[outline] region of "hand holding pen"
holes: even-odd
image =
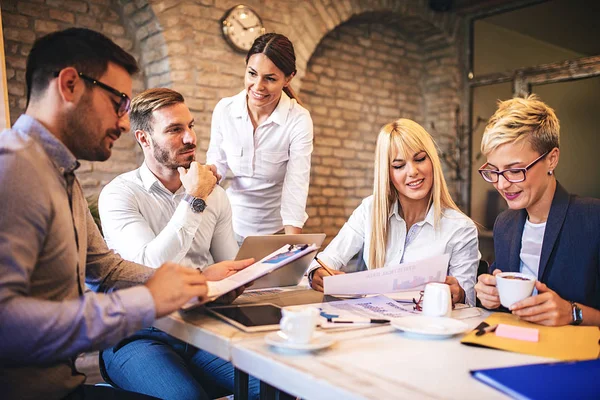
[[[332,276],[342,274],[344,274],[344,272],[333,269],[329,267],[322,261],[315,257],[315,259],[320,266],[321,267],[312,272],[313,275],[311,281],[311,287],[315,290],[323,292],[324,291],[323,284],[323,278],[327,276]]]

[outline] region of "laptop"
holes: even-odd
[[[326,236],[323,232],[318,234],[270,235],[250,236],[246,237],[242,245],[235,258],[237,260],[253,258],[257,261],[272,253],[287,244],[314,244],[318,247],[321,246]],[[249,290],[277,287],[298,285],[318,250],[315,250],[267,275],[256,280]]]

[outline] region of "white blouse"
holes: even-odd
[[[451,209],[445,209],[438,227],[434,226],[434,212],[432,206],[425,219],[413,225],[407,233],[406,222],[400,217],[396,201],[390,214],[384,267],[395,265],[405,262],[412,262],[443,254],[450,254],[448,274],[455,277],[465,292],[465,302],[475,306],[475,295],[474,288],[480,254],[478,250],[478,233],[473,221],[461,213]],[[373,195],[363,200],[344,225],[338,234],[318,257],[328,266],[338,270],[345,265],[364,247],[363,258],[366,265],[370,270],[369,260],[371,227],[371,215]],[[315,260],[309,268],[309,272],[319,267]]]
[[[212,118],[210,145],[207,154],[207,164],[214,164],[221,176],[225,178],[228,168],[233,172],[233,178],[227,191],[232,207],[234,232],[243,237],[255,234],[272,234],[281,230],[285,224],[302,228],[308,216],[305,211],[309,185],[311,155],[313,148],[313,125],[309,112],[284,93],[272,114],[254,130],[246,105],[246,91],[242,91],[238,95],[223,99],[216,105]]]

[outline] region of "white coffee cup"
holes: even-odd
[[[311,307],[306,307],[302,308],[283,308],[282,313],[283,317],[280,321],[280,329],[285,335],[290,342],[302,344],[309,343],[313,336],[320,312],[317,308]]]
[[[513,304],[531,296],[534,288],[536,279],[529,275],[516,272],[503,272],[496,275],[496,286],[498,290],[501,304],[506,308],[510,308]]]
[[[452,310],[452,299],[449,285],[442,283],[428,283],[425,287],[422,308],[422,314],[427,316],[438,317],[450,317]]]

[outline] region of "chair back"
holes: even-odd
[[[478,265],[477,274],[477,280],[480,275],[485,274],[489,274],[489,266],[488,262],[484,260],[480,260]],[[480,300],[476,296],[476,306],[478,307],[482,307]]]

